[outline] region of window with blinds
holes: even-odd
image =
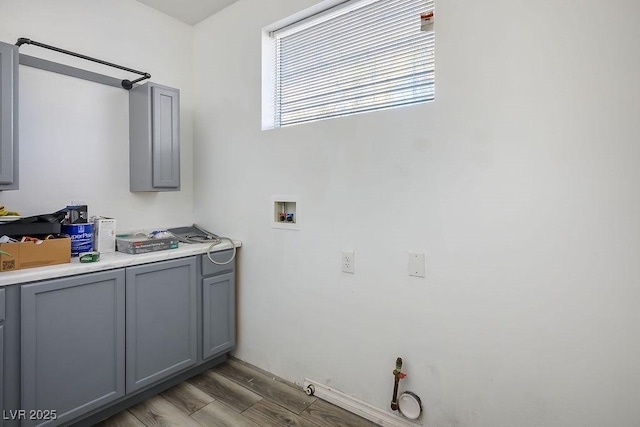
[[[421,31],[421,14],[434,10],[434,0],[351,0],[285,27],[268,33],[274,39],[274,91],[271,102],[273,109],[273,127],[281,127],[306,122],[425,102],[434,99],[434,31]]]

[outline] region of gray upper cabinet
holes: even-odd
[[[18,74],[19,56],[17,46],[0,42],[0,190],[14,190],[18,189],[18,119]]]
[[[179,90],[150,82],[136,87],[129,91],[130,103],[130,191],[175,191],[180,190],[180,123]]]
[[[139,390],[181,371],[197,363],[197,296],[196,263],[195,257],[186,258],[126,268],[126,357],[127,361],[126,384],[127,394]]]
[[[21,408],[27,410],[56,411],[57,420],[22,420],[21,425],[59,425],[124,396],[125,388],[125,270],[121,269],[47,281],[21,286],[21,330],[22,340],[21,359],[22,399]]]

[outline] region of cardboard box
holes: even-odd
[[[36,267],[46,266],[58,264],[69,263],[71,259],[71,238],[62,238],[45,240],[38,244],[34,242],[12,243],[6,243],[0,244],[0,250],[9,253],[10,255],[0,254],[0,271],[4,272]]]
[[[129,254],[137,254],[153,252],[161,250],[174,249],[179,247],[179,241],[175,238],[162,238],[152,239],[145,237],[138,237],[130,235],[121,235],[116,237],[116,247],[117,251]]]
[[[96,217],[94,220],[94,245],[93,249],[101,253],[113,253],[116,249],[116,220],[112,218],[102,217]]]

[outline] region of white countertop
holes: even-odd
[[[209,243],[199,244],[186,244],[180,243],[178,248],[142,254],[131,255],[118,252],[100,255],[100,261],[91,263],[80,263],[77,257],[71,259],[70,263],[26,269],[9,272],[0,272],[0,287],[17,284],[94,272],[119,268],[136,265],[191,256],[206,253],[210,245]],[[230,242],[224,241],[213,247],[212,253],[232,248]],[[235,247],[241,247],[241,241],[233,240]]]

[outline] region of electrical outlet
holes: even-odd
[[[355,255],[354,251],[343,251],[342,254],[342,272],[355,274]]]

